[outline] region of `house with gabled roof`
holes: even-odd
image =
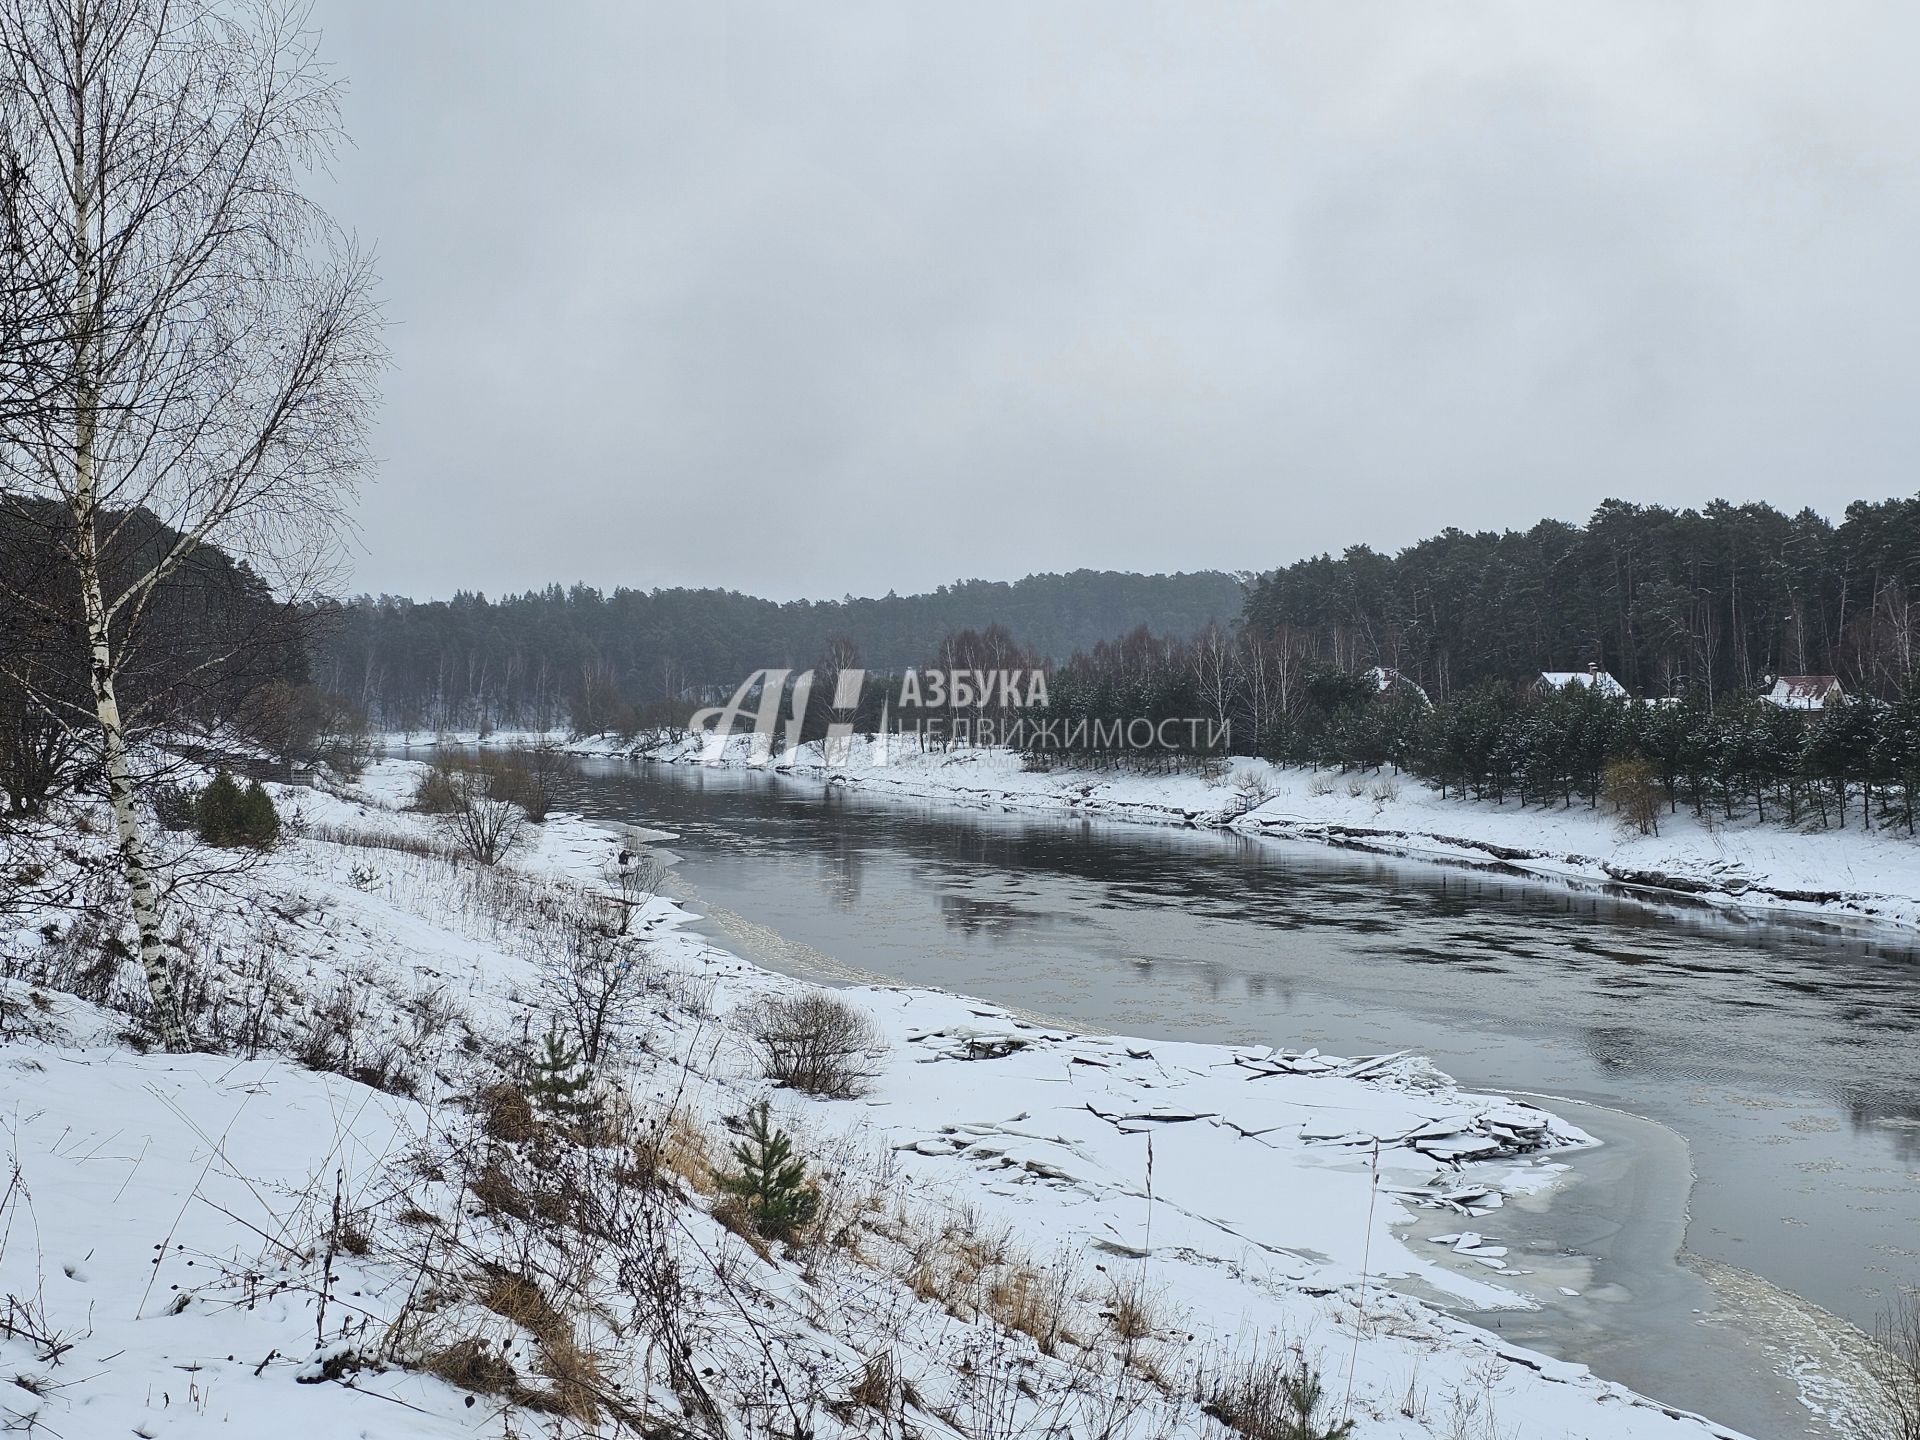
[[[1819,711],[1830,705],[1845,704],[1848,698],[1837,676],[1829,675],[1784,675],[1772,678],[1771,687],[1760,697],[1767,703],[1782,709],[1796,711]]]
[[[1533,687],[1540,693],[1549,693],[1575,685],[1591,688],[1603,697],[1609,699],[1629,697],[1626,689],[1612,674],[1600,670],[1597,664],[1590,664],[1584,671],[1562,672],[1542,672]]]

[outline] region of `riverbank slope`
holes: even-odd
[[[85,968],[84,913],[23,914],[10,926],[0,1081],[16,1175],[0,1290],[17,1301],[0,1355],[21,1377],[7,1410],[57,1432],[183,1434],[214,1425],[291,1434],[476,1435],[558,1414],[580,1434],[669,1421],[740,1433],[782,1415],[820,1435],[863,1434],[895,1413],[926,1435],[961,1437],[1059,1425],[1074,1433],[1225,1436],[1223,1394],[1267,1362],[1321,1377],[1323,1419],[1351,1418],[1362,1440],[1469,1435],[1695,1440],[1732,1434],[1453,1319],[1386,1282],[1498,1307],[1521,1302],[1498,1234],[1503,1201],[1548,1194],[1581,1133],[1534,1106],[1463,1090],[1414,1056],[1351,1057],[1077,1036],[941,993],[877,987],[840,992],[875,1028],[863,1095],[835,1101],[769,1087],[752,1032],[767,1003],[818,992],[713,948],[669,901],[648,897],[614,936],[606,900],[617,839],[577,817],[554,816],[495,868],[459,859],[434,821],[402,810],[422,767],[389,760],[341,794],[280,791],[292,838],[254,867],[224,876],[179,918],[226,1054],[141,1054],[116,980]],[[627,1140],[595,1146],[514,1117],[498,1086],[564,1011],[565,975],[586,947],[632,984],[599,1073]],[[825,1223],[791,1246],[743,1237],[712,1185],[749,1107],[766,1097],[816,1182]],[[581,1197],[604,1195],[653,1219],[641,1248],[625,1226],[582,1244]],[[661,1315],[677,1317],[673,1351],[662,1351]],[[1442,1244],[1414,1216],[1445,1218]]]

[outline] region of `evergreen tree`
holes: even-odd
[[[819,1193],[806,1183],[804,1163],[792,1156],[791,1141],[785,1131],[772,1128],[768,1103],[763,1100],[749,1113],[747,1138],[732,1148],[740,1169],[734,1173],[716,1172],[715,1178],[722,1191],[740,1202],[753,1229],[769,1239],[788,1239],[813,1219],[819,1208]]]
[[[272,800],[258,780],[250,782],[240,801],[237,816],[238,821],[237,832],[240,843],[253,848],[268,849],[278,842],[280,831],[280,821]]]
[[[1920,671],[1909,677],[1903,695],[1889,710],[1882,725],[1878,742],[1885,771],[1901,789],[1901,809],[1905,827],[1910,835],[1915,832],[1916,791],[1920,791]]]
[[[581,1047],[566,1044],[556,1027],[550,1026],[544,1038],[541,1051],[533,1057],[529,1067],[527,1088],[534,1106],[545,1118],[565,1124],[577,1123],[589,1117],[596,1107],[592,1095],[593,1079],[590,1068],[583,1062]]]
[[[220,770],[195,799],[193,807],[194,825],[201,839],[208,844],[225,848],[270,849],[279,839],[280,822],[271,798],[256,780],[243,790],[229,773]]]
[[[243,794],[231,775],[222,769],[199,793],[194,806],[195,827],[201,839],[210,845],[225,846],[231,843],[231,836]]]

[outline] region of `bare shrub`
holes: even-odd
[[[618,914],[620,932],[624,934],[630,927],[633,915],[657,894],[665,879],[666,867],[653,852],[628,834],[616,857],[608,862],[604,874],[613,891],[612,902]]]
[[[523,840],[528,822],[525,811],[514,801],[492,797],[487,779],[469,773],[446,771],[444,799],[436,793],[434,804],[446,803],[447,810],[436,812],[455,845],[469,858],[487,867],[496,864]]]
[[[399,1003],[399,1010],[409,1026],[406,1041],[408,1049],[419,1056],[429,1053],[444,1034],[466,1017],[462,1006],[452,997],[445,986],[420,985],[413,988]]]
[[[1878,1388],[1888,1440],[1920,1440],[1920,1291],[1902,1290],[1874,1326],[1872,1371]]]
[[[1657,766],[1648,761],[1639,759],[1615,759],[1607,762],[1602,772],[1601,798],[1616,811],[1622,825],[1642,835],[1657,835],[1660,809],[1666,798]]]
[[[456,807],[455,787],[459,778],[456,771],[444,763],[433,766],[422,774],[416,785],[412,800],[412,808],[419,813],[434,815],[449,815]]]
[[[42,934],[44,942],[23,969],[27,979],[103,1006],[114,1004],[121,988],[119,981],[134,952],[118,934],[118,925],[109,920],[110,911],[105,908],[78,913],[65,928]]]
[[[1250,766],[1244,766],[1232,773],[1231,782],[1243,813],[1257,809],[1273,797],[1275,789],[1269,776],[1264,770]]]
[[[295,991],[289,994],[294,1024],[302,1028],[292,1039],[292,1057],[309,1069],[339,1074],[390,1094],[413,1097],[419,1090],[418,1060],[425,1058],[419,1050],[409,1048],[401,1035],[378,1028],[368,1005],[364,985],[343,979],[320,997],[310,1000]],[[191,978],[194,972],[184,969],[183,978]]]
[[[583,1061],[596,1068],[634,1027],[645,1010],[645,1001],[652,982],[645,952],[633,942],[614,936],[587,920],[575,919],[564,928],[560,950],[542,966],[541,993],[578,1043]]]
[[[1335,782],[1333,776],[1322,774],[1315,774],[1308,783],[1308,794],[1317,798],[1323,798],[1331,795],[1335,788]]]
[[[1368,797],[1377,804],[1391,803],[1399,798],[1400,788],[1397,780],[1391,777],[1382,777],[1371,784],[1368,789]]]
[[[510,801],[520,806],[532,823],[543,823],[553,807],[559,784],[570,771],[570,761],[556,746],[540,745],[515,747],[503,755],[489,758],[482,766],[488,776],[489,798]]]
[[[748,1030],[760,1052],[766,1077],[780,1086],[827,1098],[854,1098],[867,1092],[871,1082],[870,1060],[884,1052],[885,1043],[867,1014],[826,991],[813,990],[802,993],[776,997],[759,1004],[748,1017]]]
[[[474,1122],[432,1138],[412,1164],[429,1186],[458,1183],[446,1197],[462,1196],[469,1214],[437,1215],[420,1202],[432,1203],[433,1191],[396,1193],[393,1218],[407,1238],[389,1254],[408,1254],[416,1271],[405,1303],[389,1327],[384,1352],[390,1359],[525,1411],[562,1420],[552,1434],[665,1434],[628,1384],[637,1375],[643,1395],[655,1364],[664,1363],[668,1386],[681,1397],[694,1428],[672,1433],[721,1434],[719,1413],[694,1365],[706,1302],[689,1288],[680,1253],[686,1237],[682,1198],[648,1180],[656,1172],[659,1131],[625,1107],[608,1110],[605,1134],[583,1142],[563,1127],[537,1124],[513,1085],[501,1084],[475,1095]]]
[[[343,981],[330,992],[310,1005],[302,1019],[306,1032],[295,1045],[294,1058],[307,1068],[318,1071],[339,1072],[351,1063],[362,1017],[358,996],[351,985]]]

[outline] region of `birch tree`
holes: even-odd
[[[119,682],[138,647],[156,590],[207,545],[241,556],[285,598],[296,598],[322,576],[365,461],[365,433],[382,356],[369,261],[301,189],[336,146],[338,83],[318,62],[304,10],[269,0],[0,0],[0,209],[7,281],[0,289],[0,504],[57,520],[52,538],[77,577],[93,731],[114,819],[117,849],[158,1031],[172,1049],[187,1043],[156,885],[154,844],[142,815]],[[171,534],[166,545],[133,567],[115,562],[129,533],[157,518]]]

